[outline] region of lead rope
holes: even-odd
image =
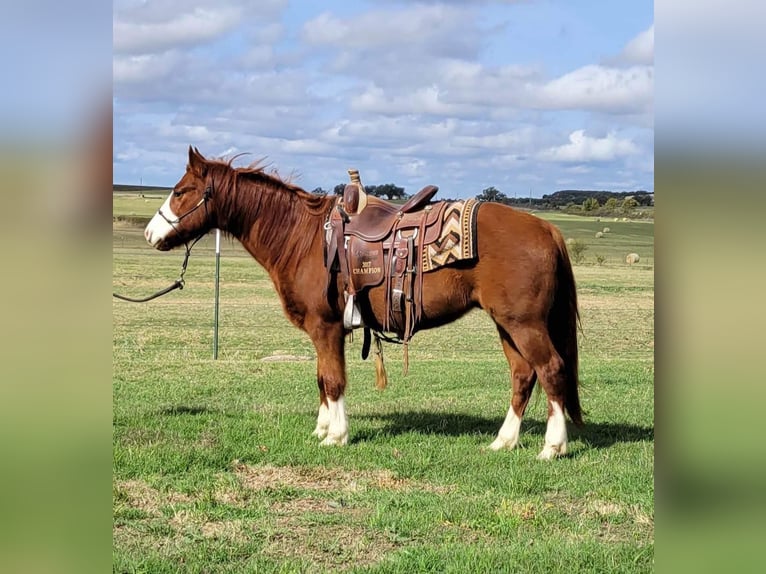
[[[142,298],[133,298],[118,294],[113,292],[113,297],[129,302],[140,303],[147,302],[164,295],[176,289],[182,290],[185,283],[184,277],[192,249],[196,244],[206,233],[203,233],[195,238],[191,244],[184,242],[186,252],[183,260],[181,272],[178,279],[171,285],[149,296]],[[174,221],[169,220],[165,215],[160,208],[157,213],[178,233],[178,229],[174,225],[198,209],[199,207],[204,206],[207,215],[207,201],[212,197],[213,189],[212,182],[205,190],[203,196],[195,206]]]
[[[133,298],[118,294],[113,292],[113,297],[122,300],[130,302],[139,303],[147,302],[164,295],[176,289],[183,289],[185,282],[184,278],[192,248],[204,235],[204,234],[197,237],[191,244],[184,243],[186,252],[184,258],[181,271],[178,279],[171,285],[149,296],[142,298]]]

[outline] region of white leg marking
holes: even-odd
[[[155,246],[171,232],[174,228],[157,212],[147,225],[145,229],[144,235],[150,245]],[[163,204],[160,209],[166,217],[172,221],[176,221],[177,217],[170,208],[171,193]]]
[[[342,394],[336,402],[327,398],[328,406],[329,422],[328,433],[326,437],[321,443],[323,445],[343,445],[347,444],[348,436],[348,425],[345,410],[344,397]]]
[[[557,401],[551,401],[551,414],[548,419],[544,447],[537,458],[541,460],[549,460],[567,453],[567,433],[565,420],[562,407]]]
[[[316,427],[312,434],[320,439],[324,439],[327,435],[330,422],[329,408],[323,403],[321,403],[319,409]]]
[[[503,449],[511,450],[518,444],[521,422],[521,418],[517,416],[512,407],[510,407],[504,422],[500,429],[497,437],[489,447],[492,450],[497,451]]]

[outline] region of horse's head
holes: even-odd
[[[209,163],[198,151],[189,146],[189,162],[184,175],[174,187],[170,195],[148,224],[144,233],[148,242],[158,250],[166,251],[192,240],[208,232],[213,226],[212,197],[214,192]]]

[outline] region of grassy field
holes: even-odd
[[[582,429],[570,427],[570,456],[548,463],[535,460],[545,433],[545,399],[536,392],[522,427],[521,448],[496,454],[486,448],[496,435],[508,407],[509,374],[494,327],[481,310],[441,329],[417,334],[410,349],[410,373],[403,378],[400,348],[385,347],[390,384],[383,393],[374,389],[374,366],[360,359],[361,336],[348,349],[350,445],[345,448],[320,448],[312,436],[317,404],[313,348],[308,338],[287,322],[266,273],[237,245],[224,241],[221,268],[221,316],[219,360],[212,360],[214,265],[211,236],[199,243],[190,260],[186,288],[144,305],[114,301],[114,530],[114,572],[649,572],[654,563],[653,417],[653,223],[606,221],[558,215],[554,218],[565,234],[588,242],[585,262],[575,267],[583,322],[581,340],[581,394],[587,421]],[[158,253],[144,243],[141,227],[114,221],[114,289],[122,294],[145,295],[169,284],[178,275],[183,253]],[[150,215],[163,200],[122,194],[115,200],[115,214]],[[623,263],[626,252],[639,252],[642,262],[631,267]],[[612,229],[603,239],[594,238],[606,225]],[[603,265],[595,265],[596,253],[606,256]]]

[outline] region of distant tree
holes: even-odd
[[[371,185],[365,186],[365,190],[368,194],[379,197],[384,197],[389,200],[407,198],[404,188],[397,186],[391,182],[387,184],[377,185]]]
[[[605,202],[604,207],[606,211],[612,212],[616,211],[618,208],[618,202],[617,198],[613,197],[611,197]]]
[[[588,248],[587,244],[583,241],[579,239],[568,240],[567,245],[569,254],[574,263],[582,263],[585,257],[584,253]]]
[[[492,187],[485,188],[482,193],[476,196],[477,199],[483,201],[488,201],[501,203],[505,203],[508,198],[504,193],[498,190],[494,186],[490,186]]]
[[[336,185],[333,189],[333,194],[336,195],[343,195],[344,190],[346,185],[348,184],[344,183],[341,183]]]
[[[583,211],[594,211],[600,207],[599,200],[593,197],[588,197],[583,201],[582,205]]]
[[[638,206],[638,202],[632,197],[628,196],[623,201],[621,205],[621,209],[624,213],[629,214]]]
[[[312,190],[311,191],[312,194],[321,195],[326,195],[329,193],[325,190],[320,186],[321,187],[317,187]]]
[[[399,187],[392,183],[377,185],[365,185],[364,189],[367,194],[378,197],[383,197],[390,200],[397,199],[404,199],[408,197],[403,187]],[[347,183],[340,183],[333,188],[333,194],[338,195],[342,195],[345,189]]]

